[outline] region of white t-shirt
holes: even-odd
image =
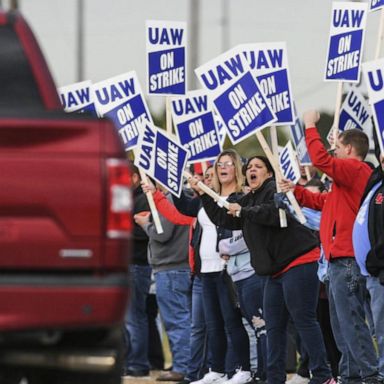
[[[201,208],[198,213],[197,217],[200,225],[202,229],[202,234],[199,252],[201,260],[201,272],[204,273],[215,272],[219,272],[223,270],[225,262],[220,256],[218,251],[216,251],[217,237],[217,232],[216,227],[211,221],[207,215],[205,209]]]

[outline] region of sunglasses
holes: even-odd
[[[225,168],[229,167],[234,166],[234,162],[232,161],[227,161],[223,162],[217,162],[217,164],[216,164],[218,168]]]

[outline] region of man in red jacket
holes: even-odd
[[[335,157],[331,156],[325,148],[315,126],[321,115],[316,111],[309,111],[304,114],[304,122],[306,129],[306,142],[313,165],[333,179],[331,191],[327,193],[313,193],[297,185],[294,190],[296,197],[301,205],[318,210],[322,210],[322,216],[320,226],[320,238],[326,257],[330,263],[328,271],[329,279],[329,296],[331,323],[337,345],[342,355],[339,366],[339,371],[342,383],[361,383],[370,384],[380,382],[378,376],[377,359],[371,336],[365,320],[364,302],[366,301],[366,282],[359,269],[355,260],[352,242],[352,233],[353,225],[365,187],[372,170],[367,164],[363,162],[369,147],[367,136],[361,131],[355,129],[342,132],[339,136],[336,144]],[[291,185],[288,181],[284,181],[280,184],[284,192],[290,189]]]

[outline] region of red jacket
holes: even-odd
[[[318,210],[322,210],[322,214],[320,226],[320,238],[327,259],[347,256],[354,257],[354,252],[352,242],[352,232],[353,226],[364,190],[368,180],[373,170],[365,163],[356,159],[337,159],[328,154],[316,129],[315,128],[306,129],[306,141],[308,149],[313,165],[333,179],[332,190],[327,193],[312,193],[300,186],[295,187],[295,196],[301,205]]]

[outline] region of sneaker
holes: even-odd
[[[240,369],[236,371],[236,373],[232,376],[233,377],[224,383],[227,384],[244,384],[252,382],[253,380],[252,376],[250,371],[243,371]]]
[[[211,371],[206,374],[205,374],[203,378],[197,381],[192,382],[189,384],[220,384],[226,382],[228,379],[227,375],[223,373],[213,372],[215,371]]]
[[[287,382],[286,380],[286,384],[308,384],[310,379],[305,377],[303,377],[298,374],[294,374]]]

